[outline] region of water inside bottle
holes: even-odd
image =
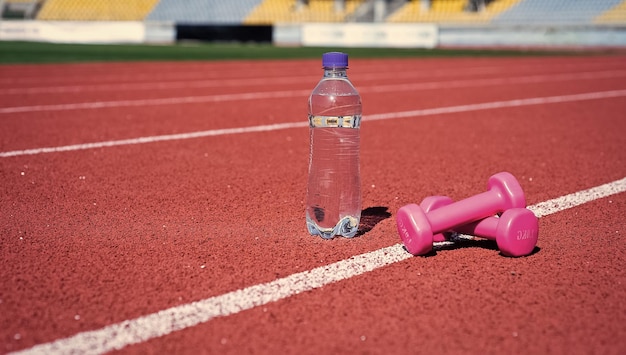
[[[309,171],[306,218],[307,226],[310,234],[329,239],[337,235],[352,237],[357,234],[361,211],[359,160],[360,137],[358,125],[354,128],[341,128],[333,127],[334,122],[347,122],[341,117],[321,117],[322,121],[330,122],[330,126],[319,126],[310,128],[311,142],[311,155]],[[360,115],[349,117],[353,121],[360,122]],[[310,116],[311,121],[321,116]]]

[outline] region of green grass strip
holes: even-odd
[[[522,50],[432,49],[351,48],[284,47],[276,47],[269,44],[239,43],[181,43],[164,45],[76,44],[65,44],[30,42],[22,42],[0,41],[0,64],[33,63],[59,63],[82,62],[123,61],[173,61],[218,60],[273,59],[319,58],[322,52],[340,50],[348,52],[352,58],[419,57],[450,57],[463,56],[467,57],[520,56],[533,56],[563,54],[571,55],[576,52],[568,51]]]

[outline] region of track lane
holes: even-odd
[[[141,98],[129,98],[129,94],[136,94],[136,90],[128,90],[126,84],[110,85],[119,89],[109,93],[95,92],[84,92],[80,86],[69,87],[69,91],[62,90],[58,93],[29,93],[20,98],[21,105],[16,107],[11,99],[8,106],[0,108],[0,115],[27,112],[40,112],[69,111],[81,109],[96,109],[112,107],[125,107],[167,105],[200,102],[207,103],[251,99],[264,99],[306,96],[311,89],[302,85],[303,82],[316,83],[319,77],[308,76],[286,80],[275,80],[271,78],[259,78],[256,86],[246,83],[254,80],[234,80],[234,85],[221,85],[217,83],[228,83],[228,79],[196,82],[195,85],[190,83],[178,83],[174,85],[146,84],[141,87],[157,89],[163,85],[165,90],[153,90],[142,94]],[[519,75],[506,77],[489,75],[462,77],[437,78],[433,80],[416,79],[403,77],[386,83],[380,75],[375,75],[373,79],[366,79],[369,75],[362,75],[359,87],[362,93],[380,93],[462,88],[500,86],[587,81],[610,79],[615,80],[626,77],[626,68],[618,69],[587,71],[573,71],[561,73]],[[241,86],[258,90],[241,93]],[[80,92],[81,101],[77,101],[74,96]],[[268,89],[268,81],[272,82],[273,88]]]
[[[294,117],[302,117],[302,109],[306,104],[307,89],[295,91],[258,92],[240,95],[195,96],[158,100],[126,100],[115,103],[115,107],[80,105],[68,110],[55,104],[51,112],[42,107],[33,112],[0,115],[0,119],[11,134],[0,138],[0,150],[4,151],[42,147],[49,147],[141,137],[183,133],[216,129],[231,129],[249,125],[290,123],[295,122]],[[396,111],[400,111],[441,106],[451,106],[469,103],[528,98],[621,89],[625,87],[620,77],[588,76],[579,73],[573,75],[580,80],[569,80],[572,74],[567,75],[566,88],[560,80],[553,82],[543,75],[538,83],[533,76],[521,77],[521,83],[511,85],[516,81],[466,80],[460,81],[461,87],[444,82],[435,86],[418,84],[395,89],[389,85],[375,85],[362,88],[366,116],[380,113],[384,107],[368,104],[381,100],[388,101]],[[215,112],[228,112],[229,119],[221,119]],[[274,114],[278,104],[283,110],[281,115]],[[240,99],[247,105],[233,105]],[[23,120],[28,120],[30,124],[25,126]],[[48,134],[40,135],[41,130]],[[85,110],[78,107],[90,108]]]
[[[186,80],[203,80],[221,78],[243,78],[281,75],[281,76],[306,73],[319,76],[320,63],[318,59],[281,61],[277,60],[178,62],[145,62],[58,64],[18,65],[4,65],[0,67],[0,84],[10,84],[15,87],[38,87],[50,85],[90,85],[107,84],[131,80],[139,83],[159,81],[164,82]],[[496,71],[504,74],[512,72],[529,73],[557,72],[570,69],[589,70],[623,67],[623,56],[574,56],[563,57],[463,58],[424,58],[384,59],[386,65],[380,65],[379,59],[351,59],[351,72],[356,74],[385,72],[396,73],[399,66],[404,72],[410,73],[415,71],[427,77],[444,73],[473,72],[477,70],[485,74]]]
[[[39,100],[32,103],[59,102],[72,102],[71,94],[80,93],[83,100],[92,97],[113,100],[133,92],[146,98],[167,96],[167,90],[193,92],[216,89],[220,92],[227,92],[229,88],[256,87],[271,85],[290,86],[309,82],[314,83],[320,78],[318,63],[314,64],[310,61],[294,61],[287,64],[278,62],[266,68],[257,63],[252,71],[248,62],[239,63],[238,71],[232,68],[233,64],[224,62],[197,64],[182,63],[178,70],[171,68],[157,68],[149,65],[145,67],[130,63],[137,67],[135,71],[122,75],[112,70],[99,78],[97,69],[82,75],[91,81],[100,80],[92,83],[84,83],[80,81],[81,77],[74,77],[70,74],[56,79],[63,80],[68,83],[52,86],[43,84],[22,86],[12,81],[21,79],[21,75],[11,79],[12,72],[6,73],[1,80],[12,85],[0,89],[0,103],[3,98],[9,100],[20,94],[20,100]],[[605,59],[601,61],[590,59],[575,63],[560,64],[552,63],[555,59],[545,59],[540,66],[536,59],[512,60],[501,59],[488,65],[479,63],[468,67],[467,61],[457,59],[423,60],[407,59],[400,61],[390,62],[389,66],[373,66],[369,60],[355,59],[354,69],[350,70],[360,87],[371,81],[389,80],[393,83],[401,83],[408,80],[429,81],[436,79],[445,79],[456,80],[473,76],[481,79],[492,77],[538,75],[619,70],[624,70],[624,64]],[[54,71],[43,66],[39,73],[40,82],[46,79],[54,79]],[[406,68],[399,77],[395,71],[396,65],[401,65]],[[64,69],[73,68],[72,64],[59,67]]]
[[[137,80],[143,77],[140,71],[135,77],[120,77],[118,82],[95,83],[91,85],[80,85],[29,87],[20,88],[15,85],[0,90],[0,99],[6,101],[8,107],[3,108],[1,112],[11,112],[19,107],[58,104],[76,104],[75,97],[79,92],[83,103],[95,102],[119,101],[134,96],[142,95],[140,100],[171,97],[173,95],[178,97],[235,93],[241,93],[241,87],[256,88],[260,91],[295,89],[311,89],[307,86],[297,86],[307,83],[315,83],[319,78],[319,71],[306,67],[295,69],[291,72],[287,69],[280,73],[289,72],[288,76],[267,76],[257,77],[249,75],[245,77],[234,76],[227,72],[218,77],[207,79],[198,78],[174,81],[160,81],[144,82]],[[409,68],[398,77],[387,68],[367,71],[361,68],[353,73],[359,87],[365,87],[371,83],[377,81],[384,84],[389,77],[394,77],[393,84],[405,84],[422,82],[427,85],[440,83],[461,81],[473,78],[483,81],[491,79],[508,80],[509,77],[535,77],[543,81],[546,75],[554,76],[552,80],[565,80],[561,78],[575,74],[579,76],[593,74],[598,75],[611,76],[611,72],[615,72],[614,76],[623,75],[624,65],[618,66],[611,63],[585,63],[585,65],[564,65],[560,67],[538,67],[517,62],[515,66],[492,66],[462,67],[445,69],[439,68],[429,69],[421,67],[425,60],[409,62]]]

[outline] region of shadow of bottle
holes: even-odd
[[[370,231],[379,223],[387,218],[391,217],[391,213],[388,211],[388,207],[380,206],[376,206],[365,208],[361,213],[361,218],[359,228],[356,236],[361,236]]]

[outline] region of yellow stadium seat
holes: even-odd
[[[100,0],[96,1],[92,0],[47,0],[39,12],[37,18],[41,20],[83,20],[88,21],[92,20],[109,21],[136,21],[143,20],[150,12],[158,2],[160,0]]]
[[[344,11],[336,12],[333,0],[309,0],[308,4],[299,8],[296,0],[265,0],[250,13],[244,21],[245,24],[267,24],[282,23],[305,22],[341,22],[359,6],[365,0],[346,0]]]
[[[500,0],[494,1],[488,4],[484,11],[472,12],[466,12],[464,9],[468,0],[432,0],[430,10],[423,10],[419,1],[410,1],[402,8],[397,11],[388,18],[388,22],[418,22],[451,23],[486,23],[496,16],[522,0]]]
[[[594,19],[594,23],[599,24],[617,24],[622,25],[626,24],[626,1],[622,1],[621,3],[597,17]]]

